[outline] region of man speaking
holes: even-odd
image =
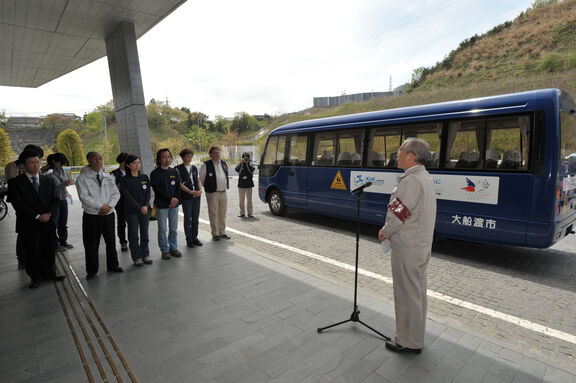
[[[430,259],[436,215],[436,202],[432,179],[423,165],[429,155],[429,146],[423,139],[408,138],[400,148],[398,156],[398,168],[404,169],[404,173],[390,199],[384,227],[380,230],[378,236],[381,241],[390,240],[396,323],[396,342],[387,341],[386,346],[390,351],[421,354],[424,342],[427,305],[427,287],[426,270]]]

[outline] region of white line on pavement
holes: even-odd
[[[471,310],[511,323],[520,327],[571,343],[576,344],[576,335],[574,335],[551,328],[511,315],[507,314],[469,302],[440,293],[431,290],[427,290],[428,296],[457,306]],[[329,264],[350,271],[354,272],[354,266],[326,257],[288,245],[230,228],[226,228],[227,231],[274,246]],[[388,284],[392,284],[392,279],[388,277],[359,268],[357,273],[371,278],[382,281]],[[203,219],[199,219],[200,222],[209,225],[209,221]]]

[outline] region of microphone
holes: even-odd
[[[367,188],[371,186],[372,186],[372,182],[369,181],[363,185],[351,191],[352,194],[363,191],[363,189]]]

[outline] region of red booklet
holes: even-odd
[[[397,197],[388,204],[388,208],[395,214],[397,218],[404,222],[409,218],[411,217],[411,213],[404,203],[398,198]]]

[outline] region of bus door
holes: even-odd
[[[279,184],[283,186],[282,194],[288,208],[292,208],[298,210],[306,210],[308,205],[307,196],[307,179],[308,169],[306,165],[306,160],[308,141],[308,135],[293,135],[287,137],[286,146],[286,165],[281,168],[276,177]]]
[[[350,172],[361,165],[364,131],[363,129],[346,130],[319,132],[315,134],[311,165],[308,174],[308,211],[348,219],[356,219],[356,204],[355,197],[351,195]]]

